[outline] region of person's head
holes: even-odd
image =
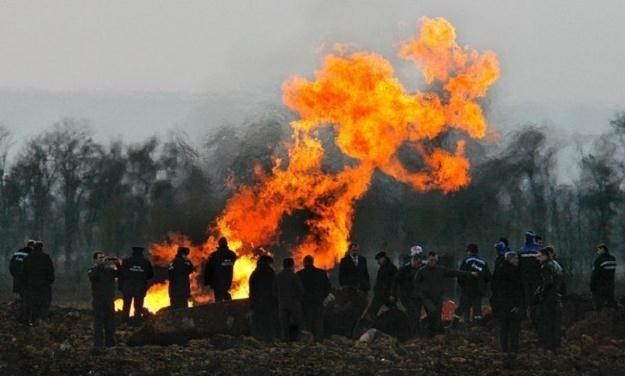
[[[349,251],[350,255],[354,256],[359,255],[360,251],[359,246],[357,243],[351,243],[349,247]]]
[[[99,251],[95,251],[92,256],[93,258],[94,264],[99,265],[103,264],[106,260],[106,258],[103,252]]]
[[[375,258],[376,260],[379,265],[382,265],[387,262],[388,258],[385,252],[383,251],[376,253]]]
[[[422,265],[422,261],[420,253],[411,257],[411,264],[413,268],[420,268]]]
[[[544,240],[543,240],[542,236],[538,235],[536,235],[535,240],[536,244],[543,246],[542,245],[544,244]]]
[[[503,237],[501,237],[498,242],[504,243],[505,247],[509,247],[509,242],[507,238]]]
[[[140,246],[133,246],[132,249],[132,254],[135,256],[142,256],[144,251],[144,247]]]
[[[434,251],[430,251],[428,254],[428,265],[433,266],[437,264],[438,260],[438,254]]]
[[[42,241],[36,241],[34,245],[34,247],[33,249],[38,251],[42,251],[44,245]]]
[[[602,243],[603,244],[599,244],[596,249],[596,253],[599,255],[605,254],[609,253],[609,249],[608,249],[607,245]]]
[[[527,244],[535,244],[536,242],[536,234],[534,231],[530,230],[525,233],[526,243]]]
[[[544,248],[540,250],[537,256],[537,259],[538,261],[541,265],[544,264],[550,260],[549,253],[545,248]]]
[[[26,247],[32,250],[33,249],[34,249],[36,242],[35,240],[28,240],[26,243]]]
[[[478,248],[477,244],[471,243],[472,244],[468,244],[466,250],[469,255],[476,255],[478,252]]]
[[[310,267],[314,265],[314,257],[311,255],[306,255],[303,259],[303,263],[304,267]]]
[[[513,251],[508,251],[510,252],[506,252],[505,256],[505,260],[511,264],[515,266],[518,266],[519,260],[518,254],[517,253]]]
[[[258,258],[257,262],[257,266],[264,265],[271,266],[269,265],[273,264],[273,259],[271,256],[267,255],[262,255]]]
[[[190,249],[188,247],[180,246],[177,251],[177,255],[182,256],[180,257],[186,258],[188,257],[190,253]]]
[[[294,267],[294,259],[292,258],[284,258],[283,261],[282,266],[283,264],[283,269],[288,270],[292,270]]]
[[[227,248],[228,246],[228,242],[226,237],[221,237],[218,241],[218,246],[221,248]]]
[[[548,247],[544,247],[544,248],[547,252],[550,259],[555,259],[555,250],[553,246],[546,246]]]

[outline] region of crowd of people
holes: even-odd
[[[518,351],[520,321],[530,320],[540,341],[547,350],[556,351],[560,344],[562,301],[566,295],[564,272],[552,246],[543,246],[541,237],[528,230],[524,247],[512,252],[506,239],[502,238],[494,245],[495,257],[493,272],[475,244],[469,244],[458,269],[441,266],[436,251],[425,252],[421,246],[413,246],[399,269],[385,252],[375,254],[378,270],[372,290],[366,256],[361,255],[359,246],[353,242],[338,266],[338,288],[368,299],[371,288],[371,299],[360,320],[372,324],[383,309],[400,309],[405,312],[412,335],[436,335],[444,332],[441,316],[444,298],[445,279],[456,278],[460,289],[459,301],[448,329],[458,328],[462,320],[479,324],[482,319],[482,304],[489,291],[492,311],[500,326],[500,345],[503,352]],[[296,339],[303,331],[310,332],[316,340],[324,339],[324,306],[333,298],[332,287],[327,271],[317,268],[312,255],[304,256],[301,270],[296,271],[294,258],[284,258],[280,272],[274,272],[272,256],[262,255],[249,279],[252,335],[264,341]],[[145,311],[143,305],[150,281],[154,276],[152,264],[144,255],[144,247],[133,247],[131,256],[121,260],[98,251],[93,253],[94,265],[88,272],[92,290],[92,303],[94,314],[94,346],[98,348],[115,345],[114,302],[117,286],[123,295],[123,321],[128,322],[141,318]],[[29,241],[24,248],[14,253],[10,263],[10,271],[14,279],[14,291],[18,296],[18,321],[25,325],[36,325],[37,321],[46,318],[51,299],[51,286],[54,281],[54,270],[51,258],[43,250],[43,242]],[[229,247],[226,238],[220,238],[216,249],[205,262],[202,280],[213,291],[216,302],[231,300],[230,291],[237,256]],[[597,257],[592,270],[590,288],[596,309],[615,308],[614,284],[616,261],[605,244],[596,247]],[[191,275],[196,268],[189,259],[190,248],[180,246],[168,269],[170,305],[172,309],[187,308],[191,297]],[[427,317],[426,323],[420,320],[424,311]],[[134,317],[130,317],[130,307],[134,305]]]

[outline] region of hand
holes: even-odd
[[[392,304],[395,303],[396,299],[394,296],[390,296],[389,298],[389,302]]]
[[[515,314],[519,312],[520,308],[519,310],[519,307],[514,307],[513,309],[512,307],[511,313],[515,313]]]
[[[479,273],[474,271],[470,273],[472,274],[471,275],[475,277],[478,277],[479,275]]]

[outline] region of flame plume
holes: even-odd
[[[179,243],[191,248],[191,256],[198,272],[201,263],[215,247],[217,235],[226,236],[240,257],[235,265],[234,298],[247,296],[247,279],[254,267],[253,247],[275,245],[282,217],[304,209],[313,215],[307,222],[309,232],[293,252],[298,262],[304,254],[314,254],[317,265],[326,269],[332,268],[347,250],[356,201],[365,194],[376,169],[419,191],[438,189],[445,193],[458,190],[470,183],[469,162],[464,153],[464,141],[459,141],[453,151],[445,150],[426,143],[453,128],[462,131],[467,137],[480,139],[486,136],[487,126],[478,100],[499,77],[499,69],[495,52],[489,51],[482,53],[457,45],[454,27],[447,20],[422,18],[419,36],[403,43],[399,50],[399,57],[413,62],[419,67],[427,83],[442,88],[436,92],[409,92],[395,76],[392,64],[382,56],[369,52],[346,53],[344,48],[338,48],[323,58],[320,69],[315,72],[313,81],[297,76],[287,79],[282,88],[284,104],[300,116],[291,123],[293,134],[286,161],[276,159],[270,175],[257,171],[258,182],[253,185],[240,185],[211,230],[214,235],[204,245],[196,246],[180,235],[172,235],[168,243],[151,247],[152,258],[159,265],[166,265],[174,255]],[[317,133],[323,127],[331,127],[336,135],[335,142],[341,152],[353,159],[354,163],[337,173],[326,173],[322,167],[325,151]],[[407,169],[397,156],[399,147],[409,146],[424,160],[421,170]],[[205,293],[194,277],[193,290],[195,301],[207,301]]]

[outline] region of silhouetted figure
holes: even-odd
[[[110,347],[115,345],[114,303],[115,295],[115,283],[120,274],[119,267],[122,265],[115,259],[107,259],[103,252],[94,252],[93,256],[94,266],[88,272],[89,279],[91,284],[92,298],[92,305],[94,316],[94,348]]]
[[[594,306],[596,310],[601,310],[603,307],[616,308],[617,306],[614,293],[615,283],[616,258],[609,253],[608,247],[604,244],[600,244],[596,249],[597,257],[594,262],[591,276],[590,287],[592,294]]]
[[[541,249],[538,255],[537,259],[541,266],[541,282],[536,292],[537,302],[537,317],[536,324],[539,336],[545,348],[549,350],[555,351],[559,348],[561,340],[561,297],[560,293],[563,276],[560,268],[551,260],[547,249]]]
[[[233,268],[237,258],[236,254],[231,250],[229,249],[227,239],[223,237],[218,240],[218,248],[210,255],[205,267],[204,278],[204,284],[211,287],[214,292],[216,302],[232,300],[229,291],[231,287],[233,275]]]
[[[458,283],[461,289],[460,301],[458,307],[454,313],[453,326],[457,326],[460,319],[464,314],[466,323],[472,319],[476,321],[482,320],[482,298],[486,292],[486,288],[491,276],[487,262],[478,255],[478,246],[475,244],[469,244],[466,249],[467,255],[463,260],[459,268],[460,271],[469,272],[477,272],[479,277],[464,277],[458,278]],[[471,310],[473,311],[471,316]]]
[[[518,268],[519,259],[517,253],[509,251],[504,257],[504,261],[495,269],[492,282],[492,295],[490,300],[493,313],[499,322],[500,326],[499,331],[499,336],[501,349],[503,353],[511,352],[516,353],[519,348],[519,337],[521,313],[523,298],[523,293],[520,275]]]
[[[280,332],[282,340],[291,340],[296,338],[303,325],[303,313],[302,304],[304,293],[303,286],[299,277],[294,271],[294,260],[286,257],[283,261],[283,270],[276,275],[273,288],[274,294],[277,298],[278,302],[280,327]]]
[[[190,281],[190,275],[194,270],[194,266],[188,258],[190,251],[188,247],[179,247],[177,253],[177,254],[168,267],[168,274],[169,284],[168,289],[170,300],[170,306],[174,309],[188,307],[188,300],[191,296]]]
[[[23,322],[35,324],[37,320],[47,318],[51,302],[51,286],[55,278],[54,268],[53,263],[49,255],[43,252],[43,243],[39,241],[35,243],[34,248],[23,260],[23,277],[26,302],[27,307],[25,311],[25,317],[21,319]]]
[[[409,326],[411,331],[411,335],[417,335],[420,331],[420,322],[423,303],[420,297],[415,290],[414,280],[417,272],[423,265],[422,258],[422,249],[420,247],[411,249],[411,258],[410,263],[401,267],[395,276],[393,291],[393,296],[399,299],[403,307],[405,308]]]
[[[509,243],[507,239],[507,238],[502,237],[496,242],[494,246],[496,255],[494,269],[495,269],[501,264],[505,261],[505,254],[511,250],[509,247]]]
[[[522,308],[523,313],[527,314],[529,309],[530,315],[533,308],[533,297],[537,287],[540,283],[540,266],[537,260],[538,251],[542,248],[536,242],[536,235],[532,230],[525,233],[526,239],[525,245],[518,251],[519,259],[519,269],[524,292],[524,304]]]
[[[10,273],[13,279],[13,293],[17,294],[16,301],[17,315],[18,321],[23,321],[26,316],[25,289],[24,285],[23,266],[24,258],[31,253],[35,245],[35,240],[29,240],[24,247],[14,253],[10,260],[9,267]]]
[[[395,265],[390,261],[385,252],[380,252],[376,254],[375,258],[379,266],[374,287],[374,293],[372,301],[368,309],[367,314],[370,320],[374,320],[382,306],[385,305],[390,308],[395,305],[396,299],[393,293],[393,285],[397,269]]]
[[[154,277],[152,264],[143,256],[144,247],[132,247],[132,256],[124,259],[121,268],[119,283],[119,287],[123,295],[123,317],[125,321],[129,321],[130,308],[134,303],[134,318],[142,318],[144,302],[148,287],[148,281]]]
[[[324,335],[323,316],[323,302],[329,294],[331,290],[331,285],[326,272],[314,266],[314,258],[310,255],[306,255],[303,260],[304,268],[296,273],[302,282],[304,291],[303,300],[303,310],[306,329],[314,334],[315,340],[319,341],[323,339]]]
[[[263,341],[269,342],[275,339],[278,334],[278,303],[273,289],[275,278],[275,273],[272,267],[273,258],[264,254],[257,261],[256,269],[252,273],[249,280],[250,301],[251,307],[252,334],[256,338]]]
[[[339,283],[341,287],[349,287],[361,292],[366,293],[370,290],[370,279],[368,271],[366,258],[360,255],[359,245],[352,243],[347,254],[341,259],[339,266]]]

